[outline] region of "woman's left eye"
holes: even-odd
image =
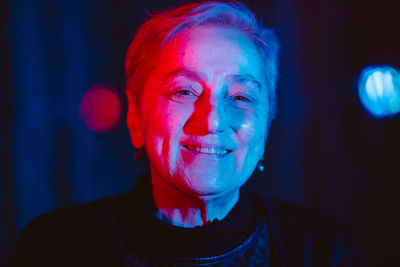
[[[250,95],[245,93],[240,93],[238,92],[228,96],[229,101],[226,103],[230,103],[230,107],[235,108],[243,109],[254,108],[257,103],[257,99]]]
[[[238,96],[234,96],[234,99],[238,101],[250,102],[250,101],[247,97],[240,95],[236,95]]]

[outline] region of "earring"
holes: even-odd
[[[139,149],[139,151],[134,153],[134,159],[140,161],[144,158],[144,154],[145,152],[143,148],[143,147]]]
[[[138,161],[141,164],[145,166],[148,166],[148,158],[145,150],[143,146],[142,148],[140,148],[138,152],[134,153],[134,159]]]
[[[257,168],[259,172],[263,172],[264,170],[264,168],[263,159],[262,159],[258,162],[257,167]]]

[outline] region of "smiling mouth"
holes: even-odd
[[[204,147],[192,145],[186,145],[185,148],[191,151],[204,154],[213,155],[225,155],[231,152],[232,150],[223,149],[208,147]]]

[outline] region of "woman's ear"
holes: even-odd
[[[128,107],[127,118],[127,124],[130,134],[131,138],[131,142],[136,149],[138,149],[142,148],[144,143],[143,134],[140,126],[139,115],[138,110],[132,101],[129,101]]]

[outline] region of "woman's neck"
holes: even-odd
[[[155,215],[159,218],[172,224],[172,225],[189,228],[199,226],[205,226],[216,219],[221,220],[226,217],[238,201],[239,197],[239,189],[228,192],[222,195],[212,196],[197,196],[184,191],[172,185],[159,176],[157,173],[152,171],[151,173],[153,197],[157,210]]]

